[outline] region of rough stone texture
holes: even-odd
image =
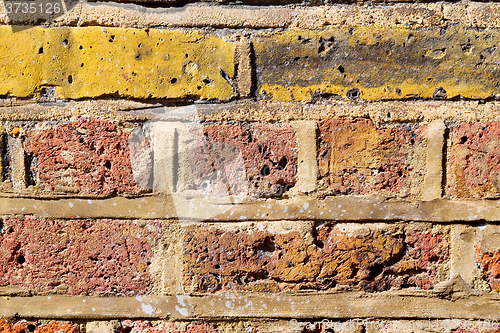
[[[66,322],[62,322],[52,321],[46,324],[41,324],[36,321],[30,320],[31,321],[21,320],[14,322],[12,322],[6,319],[0,319],[0,333],[25,333],[29,332],[44,333],[76,333],[80,332],[80,326],[77,324]]]
[[[118,333],[164,333],[168,332],[175,333],[183,332],[188,333],[218,333],[220,332],[216,325],[212,325],[207,323],[196,323],[188,324],[182,329],[180,329],[178,324],[174,323],[165,324],[161,324],[154,326],[151,325],[151,322],[147,321],[139,321],[125,320],[121,322],[121,328]]]
[[[477,262],[481,265],[481,268],[492,290],[500,291],[500,252],[492,253],[481,253],[480,249],[476,245],[476,258]]]
[[[215,292],[220,290],[277,291],[305,289],[325,290],[340,285],[348,285],[354,289],[369,291],[378,291],[411,286],[429,289],[436,283],[436,266],[448,260],[448,244],[444,234],[432,235],[426,232],[419,231],[405,235],[393,235],[381,232],[377,232],[362,238],[349,236],[331,227],[317,227],[316,238],[312,244],[307,244],[296,231],[283,234],[274,234],[264,230],[238,231],[226,231],[219,229],[201,229],[188,233],[185,239],[184,270],[184,285],[205,292]]]
[[[115,3],[74,1],[75,8],[57,17],[49,14],[43,15],[22,14],[17,16],[7,15],[5,8],[0,8],[0,24],[32,25],[41,22],[36,19],[50,20],[50,26],[84,26],[91,25],[142,28],[152,27],[247,28],[291,28],[316,29],[331,25],[374,25],[390,27],[400,25],[416,28],[441,27],[451,24],[463,24],[469,27],[486,28],[500,27],[500,15],[498,15],[499,3],[439,3],[399,3],[389,6],[372,3],[360,4],[354,6],[342,4],[330,4],[322,6],[296,6],[292,7],[278,6],[210,6],[205,3],[162,8],[147,7],[136,4],[135,6],[119,5]]]
[[[496,77],[498,69],[494,66],[498,61],[499,51],[495,45],[499,35],[498,30],[492,29],[480,31],[459,25],[451,25],[441,28],[417,29],[400,26],[386,27],[369,25],[365,26],[347,26],[343,25],[318,31],[304,30],[290,30],[283,32],[263,33],[255,37],[256,72],[258,92],[261,98],[284,101],[315,101],[321,98],[337,99],[366,100],[395,99],[414,97],[441,99],[455,98],[459,96],[470,98],[487,98],[498,94]]]
[[[113,123],[108,121],[82,118],[75,122],[58,126],[52,129],[29,133],[25,145],[26,151],[36,156],[36,162],[31,165],[32,171],[38,174],[40,182],[48,185],[51,190],[58,188],[79,192],[84,194],[105,195],[128,192],[138,193],[140,189],[136,184],[132,171],[128,137],[128,133],[123,131]],[[133,157],[137,157],[138,152],[134,151]]]
[[[148,222],[142,228],[138,222],[126,222],[115,220],[101,220],[96,222],[77,220],[56,221],[49,219],[36,219],[29,216],[22,219],[6,219],[1,222],[2,227],[0,235],[0,286],[19,285],[41,292],[51,290],[56,287],[66,285],[68,293],[73,295],[82,293],[113,292],[129,295],[144,293],[150,282],[149,275],[149,266],[153,253],[152,249],[159,238],[160,227],[158,222]]]
[[[58,98],[76,99],[114,96],[143,99],[215,99],[226,100],[233,96],[234,89],[230,82],[234,75],[234,45],[213,35],[179,31],[152,29],[130,29],[106,27],[50,28],[33,27],[29,29],[13,26],[0,26],[0,52],[5,56],[0,59],[0,94],[16,97],[27,97],[50,96]]]
[[[451,145],[448,162],[447,183],[447,194],[454,198],[485,198],[498,197],[500,194],[500,156],[499,152],[500,146],[500,122],[492,122],[488,123],[482,123],[462,124],[451,131]]]
[[[296,178],[298,152],[294,132],[291,126],[287,124],[276,125],[257,123],[253,125],[212,125],[205,127],[203,131],[205,138],[201,138],[188,149],[194,153],[190,161],[195,188],[203,188],[213,195],[225,195],[230,194],[243,195],[248,194],[256,196],[280,196],[295,184]]]
[[[336,195],[377,193],[382,191],[388,194],[408,195],[418,193],[418,186],[423,180],[425,156],[420,156],[418,151],[425,142],[425,138],[422,134],[423,128],[393,129],[377,129],[371,120],[360,118],[356,119],[344,118],[329,118],[319,123],[319,153],[318,151],[320,184],[326,193]]]

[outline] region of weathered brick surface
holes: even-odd
[[[431,289],[436,282],[436,266],[445,262],[448,257],[448,244],[444,234],[433,235],[420,231],[404,235],[395,235],[379,232],[363,238],[351,237],[331,227],[317,227],[315,243],[309,245],[295,231],[284,234],[274,234],[264,230],[238,231],[226,231],[219,229],[199,229],[189,233],[185,238],[184,271],[184,285],[206,292],[213,292],[221,290],[274,291],[305,289],[325,290],[340,285],[348,285],[357,290],[376,291],[387,290],[393,287],[416,286],[425,289]]]
[[[80,326],[74,323],[64,322],[52,321],[46,324],[41,324],[36,321],[32,320],[21,320],[14,322],[10,321],[6,319],[0,319],[0,333],[25,333],[29,332],[44,333],[76,333],[80,332]]]
[[[377,129],[371,120],[362,118],[353,119],[349,118],[329,118],[319,122],[319,150],[318,154],[319,164],[320,185],[326,193],[335,195],[358,194],[368,194],[381,191],[394,194],[403,195],[418,193],[418,186],[423,180],[425,157],[422,153],[422,147],[424,140],[422,128],[397,129]]]
[[[495,253],[488,252],[484,253],[481,252],[478,246],[476,246],[476,250],[475,255],[477,261],[480,265],[481,269],[483,272],[487,281],[492,289],[493,290],[500,291],[500,251]]]
[[[0,286],[15,285],[23,286],[38,291],[47,291],[61,285],[66,285],[68,294],[104,292],[115,292],[128,295],[144,293],[150,282],[149,267],[153,253],[152,249],[159,238],[160,226],[158,222],[148,222],[143,226],[137,222],[110,220],[102,220],[95,222],[79,220],[56,221],[49,219],[36,219],[29,216],[22,219],[6,219],[1,221],[0,246]]]
[[[277,125],[257,123],[253,125],[212,125],[205,127],[203,131],[205,138],[194,143],[188,149],[193,153],[193,157],[189,159],[196,188],[203,188],[213,195],[223,195],[232,194],[241,195],[250,194],[256,196],[279,196],[296,183],[297,161],[298,151],[293,129],[287,124]]]
[[[375,100],[414,97],[443,99],[461,96],[472,98],[486,98],[492,95],[497,95],[497,78],[498,68],[494,66],[498,62],[499,52],[495,44],[500,32],[495,29],[480,31],[457,25],[449,25],[444,28],[415,29],[402,26],[385,27],[369,25],[363,26],[348,26],[344,25],[324,29],[320,31],[308,30],[289,30],[284,32],[264,33],[255,37],[255,48],[258,92],[263,98],[288,101],[313,101],[319,98],[338,98]]]
[[[454,198],[479,198],[498,197],[500,194],[500,123],[496,122],[482,123],[462,124],[451,131],[451,145],[448,162],[447,183],[447,194]]]
[[[201,99],[217,99],[224,100],[233,96],[234,89],[229,81],[234,77],[234,45],[214,35],[176,30],[154,29],[130,29],[109,27],[47,28],[34,27],[24,30],[9,26],[0,26],[0,53],[4,55],[0,60],[0,95],[7,95],[15,97],[37,97],[41,95],[59,98],[88,98],[110,96],[134,98]]]
[[[40,182],[47,185],[52,190],[58,187],[66,190],[75,191],[83,194],[104,195],[128,192],[137,193],[141,190],[136,184],[132,171],[128,137],[130,133],[122,131],[116,124],[105,120],[87,119],[82,118],[75,122],[61,125],[49,130],[44,130],[29,134],[25,144],[27,153],[33,154],[37,161],[31,165],[31,170],[37,174]],[[140,152],[134,151],[134,156]]]
[[[218,333],[220,332],[216,325],[205,323],[195,323],[187,324],[185,328],[181,330],[176,323],[161,324],[154,326],[151,325],[151,322],[147,321],[135,320],[137,321],[129,320],[123,320],[121,323],[121,327],[118,333],[167,333],[165,332],[178,333],[182,332],[189,333]]]

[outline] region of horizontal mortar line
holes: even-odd
[[[495,293],[452,300],[438,297],[436,293],[416,294],[386,292],[378,294],[369,294],[361,292],[352,292],[328,294],[317,293],[311,294],[272,294],[225,292],[214,295],[194,296],[182,295],[162,296],[106,297],[52,295],[48,296],[16,297],[0,297],[0,317],[7,317],[74,320],[79,319],[96,319],[100,320],[132,318],[186,320],[194,319],[251,318],[273,318],[322,319],[326,318],[344,320],[362,318],[433,319],[471,319],[500,320],[500,309],[499,296]]]
[[[465,4],[443,3],[414,3],[404,1],[390,6],[385,4],[363,5],[345,3],[303,7],[291,6],[236,6],[216,4],[190,4],[183,6],[153,8],[154,4],[146,5],[138,3],[96,2],[80,2],[71,11],[48,22],[46,26],[107,26],[143,28],[151,27],[238,28],[258,29],[275,28],[302,28],[319,29],[329,25],[359,25],[370,24],[390,26],[396,24],[410,25],[416,27],[442,26],[448,23],[461,23],[475,27],[499,27],[500,23],[491,13],[498,12],[499,3],[473,2]],[[33,15],[18,17],[9,16],[3,5],[0,9],[0,24],[36,25]],[[467,8],[471,8],[477,12],[468,12]],[[477,10],[488,15],[478,15]]]
[[[280,221],[289,220],[349,221],[353,222],[376,221],[397,221],[401,220],[445,223],[461,221],[472,222],[491,222],[500,221],[500,200],[459,200],[439,199],[427,201],[389,199],[375,196],[341,196],[319,199],[300,196],[288,199],[255,199],[230,197],[216,198],[206,196],[188,197],[176,195],[160,195],[136,198],[116,197],[104,199],[61,198],[56,199],[10,198],[0,198],[0,215],[31,215],[42,218],[60,218],[64,219],[87,218],[150,219],[169,219],[173,218],[198,222]]]
[[[75,101],[60,101],[55,105],[41,105],[32,100],[23,105],[10,106],[11,100],[0,99],[0,121],[36,121],[51,120],[61,118],[68,119],[77,116],[96,117],[115,121],[119,120],[142,121],[156,120],[217,121],[233,120],[240,121],[262,121],[266,122],[300,120],[320,120],[335,116],[360,117],[369,117],[376,122],[388,122],[392,123],[411,122],[425,123],[436,119],[449,120],[456,122],[495,121],[500,121],[500,101],[491,101],[481,104],[476,101],[432,101],[426,100],[396,101],[388,102],[384,101],[362,102],[336,101],[332,103],[307,104],[292,102],[240,100],[222,104],[191,104],[196,108],[195,112],[175,112],[183,106],[161,105],[135,101],[126,99],[108,99],[96,98],[95,100]],[[386,117],[388,113],[392,115],[390,119]]]

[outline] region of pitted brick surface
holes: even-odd
[[[153,253],[152,249],[159,238],[160,227],[158,222],[149,222],[142,226],[136,222],[113,220],[102,220],[94,222],[79,220],[55,221],[48,219],[38,219],[27,217],[23,219],[3,219],[0,237],[0,286],[13,285],[23,286],[38,291],[47,291],[61,285],[67,285],[68,293],[73,295],[82,293],[113,292],[129,295],[144,293],[150,281],[149,274],[149,266]]]
[[[194,155],[190,162],[194,177],[195,187],[208,189],[212,194],[219,195],[231,194],[242,195],[249,194],[255,196],[279,196],[294,185],[296,181],[297,163],[298,152],[294,132],[290,125],[286,124],[278,125],[257,123],[249,126],[231,125],[211,125],[204,128],[205,142],[198,142],[190,148],[194,151]],[[204,184],[211,184],[209,189]]]
[[[27,153],[32,153],[36,158],[36,163],[31,166],[34,172],[38,173],[40,182],[47,184],[52,190],[58,186],[70,188],[84,194],[105,195],[128,192],[137,193],[140,189],[136,184],[132,171],[129,148],[128,133],[122,131],[113,123],[105,120],[87,119],[82,118],[75,122],[61,125],[49,130],[45,130],[29,134],[25,145]]]
[[[336,195],[359,194],[367,194],[381,192],[403,195],[411,194],[416,191],[418,185],[422,180],[425,157],[416,151],[423,143],[422,129],[377,129],[371,120],[362,118],[353,119],[349,118],[329,118],[319,122],[319,168],[321,185],[326,193]]]
[[[453,129],[451,133],[451,145],[450,154],[448,162],[448,194],[454,198],[479,198],[498,197],[500,193],[500,122],[492,122],[490,123],[480,123],[462,124],[458,127]]]
[[[485,277],[489,284],[492,289],[496,291],[500,291],[500,252],[492,253],[488,252],[482,254],[478,246],[476,246],[475,257],[477,261],[480,265],[481,269],[485,275]]]
[[[436,265],[444,263],[448,258],[448,244],[444,234],[431,235],[420,231],[405,235],[392,235],[379,232],[363,238],[351,237],[331,227],[318,227],[315,242],[308,246],[296,231],[285,234],[273,234],[267,231],[257,230],[232,232],[216,229],[199,229],[188,234],[185,239],[184,274],[184,286],[193,286],[200,291],[211,292],[223,290],[272,291],[307,289],[325,290],[340,285],[348,285],[357,290],[376,291],[387,290],[393,287],[414,286],[429,290],[436,282]]]
[[[46,324],[41,324],[36,321],[31,320],[29,321],[23,320],[12,322],[6,319],[0,319],[0,333],[25,333],[29,332],[42,333],[76,333],[80,332],[80,328],[78,324],[71,323],[67,322],[62,322],[52,321]]]

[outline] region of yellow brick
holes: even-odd
[[[500,55],[496,44],[500,37],[500,31],[496,29],[473,30],[460,26],[451,26],[447,28],[413,29],[406,27],[385,27],[373,26],[334,27],[319,31],[299,30],[270,34],[262,34],[255,39],[255,50],[259,93],[275,100],[290,101],[305,101],[320,97],[336,95],[345,97],[350,89],[359,89],[360,99],[373,100],[415,97],[426,98],[451,98],[459,96],[470,98],[486,98],[492,96],[499,96]],[[443,88],[446,92],[445,96],[439,88]]]
[[[55,97],[73,99],[103,96],[116,96],[136,98],[160,98],[177,99],[186,98],[219,99],[224,100],[233,96],[233,86],[222,76],[223,71],[230,77],[234,77],[234,46],[218,37],[198,33],[167,30],[88,27],[78,28],[41,28],[37,27],[17,31],[9,26],[1,26],[0,31],[0,94],[21,97],[38,96],[44,87],[55,86]]]

